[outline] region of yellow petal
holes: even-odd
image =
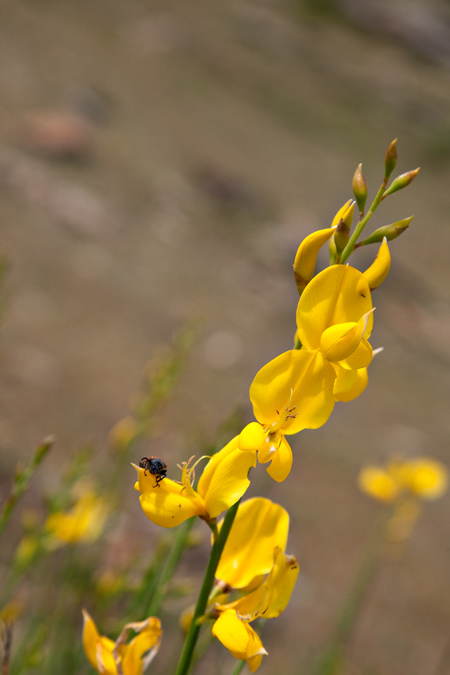
[[[238,440],[238,446],[241,450],[248,451],[258,450],[262,446],[263,446],[266,440],[266,435],[261,425],[255,422],[252,422],[245,427],[240,434]]]
[[[266,574],[271,570],[273,563],[273,551],[276,546],[284,550],[287,541],[289,526],[289,515],[285,509],[265,498],[253,498],[242,503],[239,508],[224,549],[216,573],[216,577],[235,588],[246,588],[255,577]]]
[[[140,500],[141,506],[145,514],[152,522],[163,527],[173,527],[196,515],[207,516],[206,507],[204,501],[192,488],[189,483],[183,485],[166,478],[155,487],[154,476],[144,474],[144,469],[133,465],[138,474],[138,488],[141,493]]]
[[[116,644],[107,637],[100,636],[93,620],[85,609],[83,611],[84,624],[83,629],[83,646],[88,660],[97,672],[107,675],[117,675],[117,668],[112,653]]]
[[[199,495],[203,498],[209,518],[215,518],[241,498],[250,484],[248,477],[249,470],[256,465],[256,451],[243,451],[238,446],[239,437],[235,437],[227,446],[213,456],[206,466],[199,481],[197,490]]]
[[[281,614],[287,606],[293,591],[299,572],[299,566],[295,557],[285,555],[281,549],[276,547],[274,552],[272,569],[265,581],[256,590],[233,602],[223,605],[218,605],[218,609],[222,611],[233,608],[239,615],[251,621],[258,618],[275,618]]]
[[[251,672],[255,672],[261,663],[262,655],[267,654],[258,635],[255,632],[246,622],[239,619],[235,611],[231,610],[227,610],[221,614],[213,625],[212,632],[232,654],[235,658],[247,661]]]
[[[335,364],[335,368],[337,375],[334,386],[333,394],[336,401],[347,402],[351,401],[358,397],[364,390],[367,386],[368,380],[367,368],[363,368],[356,370],[345,369]]]
[[[332,221],[332,227],[334,227],[338,225],[342,218],[343,219],[344,219],[352,204],[352,200],[350,199],[340,208],[334,217]]]
[[[294,264],[294,270],[297,286],[300,294],[309,282],[313,278],[317,256],[320,249],[326,242],[334,232],[336,228],[332,227],[314,232],[305,238],[298,248]]]
[[[347,358],[339,362],[339,365],[347,369],[356,370],[366,368],[372,362],[373,351],[369,342],[364,337],[354,352]]]
[[[370,290],[373,290],[379,286],[385,279],[390,269],[391,259],[386,237],[384,238],[374,262],[363,274],[369,286]]]
[[[319,349],[321,337],[324,331],[334,325],[351,322],[357,322],[372,309],[372,303],[369,287],[362,273],[350,266],[336,265],[326,269],[320,273],[308,284],[299,301],[297,311],[297,322],[299,338],[304,348],[310,350]],[[373,323],[372,315],[369,315],[364,335],[367,340],[370,336]]]
[[[280,355],[264,366],[257,374],[250,388],[250,397],[256,418],[263,424],[272,427],[273,432],[281,428],[285,434],[294,434],[306,428],[318,428],[326,422],[333,409],[334,401],[332,393],[335,376],[334,370],[319,351],[291,350]]]
[[[122,660],[122,667],[123,675],[142,675],[143,671],[155,654],[158,648],[162,633],[160,619],[151,616],[146,622],[141,622],[145,625],[136,636],[132,639],[128,645],[124,645]],[[138,626],[141,624],[129,624],[130,627]],[[148,655],[149,650],[152,650]]]
[[[362,316],[358,322],[348,322],[335,325],[328,328],[321,335],[320,346],[322,352],[330,362],[338,362],[349,359],[352,355],[356,358],[349,362],[356,364],[348,366],[353,369],[356,368],[367,367],[371,361],[372,355],[372,350],[367,340],[363,337],[365,333],[369,317],[373,310]],[[360,345],[362,340],[364,340],[363,348],[359,350],[358,357],[355,353]],[[361,365],[355,365],[361,363]]]
[[[284,481],[290,473],[293,461],[292,449],[282,433],[280,435],[280,439],[276,447],[271,445],[271,435],[268,436],[266,444],[269,448],[269,452],[258,452],[258,461],[261,463],[271,462],[270,466],[267,468],[267,472],[275,481],[280,482]]]
[[[432,500],[441,497],[446,491],[448,487],[448,472],[444,465],[437,461],[424,458],[419,458],[404,463],[401,474],[401,481],[411,492],[424,499]]]
[[[400,495],[400,489],[396,480],[386,471],[376,466],[368,466],[361,470],[358,480],[359,486],[361,490],[370,496],[382,502],[393,502]]]

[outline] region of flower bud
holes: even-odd
[[[378,287],[384,280],[389,272],[391,261],[389,249],[385,238],[382,243],[374,262],[363,274],[363,275],[367,282],[371,291]]]
[[[361,170],[362,164],[360,164],[357,168],[353,177],[353,191],[358,207],[360,213],[363,213],[367,197],[367,185]]]
[[[389,146],[385,158],[385,179],[387,183],[387,181],[395,168],[397,163],[397,139],[394,139]]]
[[[391,194],[404,188],[410,184],[415,178],[420,170],[420,166],[417,169],[407,172],[401,175],[394,179],[389,188],[384,192],[383,198],[384,198]]]
[[[370,236],[358,244],[359,246],[382,242],[385,237],[389,242],[401,235],[408,227],[413,218],[413,216],[382,227],[373,232]]]
[[[355,202],[352,202],[351,204],[342,216],[336,228],[334,235],[334,241],[335,241],[337,257],[339,258],[342,252],[346,246],[349,240],[350,234],[350,230],[353,218],[354,212],[354,208]]]
[[[305,238],[299,247],[295,258],[294,269],[295,279],[300,295],[304,289],[314,276],[314,272],[317,256],[320,249],[331,236],[336,228],[332,227],[314,232]]]

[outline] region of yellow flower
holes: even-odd
[[[78,499],[69,511],[53,513],[46,519],[45,528],[50,537],[49,546],[59,546],[79,541],[92,542],[96,540],[103,531],[110,508],[108,501],[98,496],[89,484],[81,483],[75,486],[75,492],[79,493]]]
[[[365,467],[359,474],[359,485],[362,491],[374,498],[387,503],[394,502],[405,495],[428,500],[437,499],[446,492],[448,485],[448,471],[440,462],[423,457],[402,462],[396,460],[388,462],[385,468],[374,466]]]
[[[286,607],[290,599],[299,571],[298,564],[294,556],[286,556],[278,546],[273,551],[273,564],[270,573],[260,586],[243,597],[231,603],[216,605],[216,611],[220,614],[213,627],[212,632],[236,658],[246,660],[252,673],[259,668],[263,655],[267,653],[255,631],[248,624],[261,617],[265,619],[276,618]]]
[[[271,571],[273,564],[273,550],[277,547],[285,551],[288,536],[289,524],[289,516],[286,510],[282,507],[265,498],[258,497],[247,500],[240,505],[221,557],[216,573],[216,578],[233,588],[240,589],[260,583],[263,577]]]
[[[87,657],[94,669],[101,675],[141,675],[158,651],[162,633],[160,621],[158,618],[150,617],[144,621],[125,625],[118,639],[114,642],[107,637],[99,635],[96,625],[86,610],[83,610],[84,623],[83,632],[83,646]],[[126,645],[127,634],[130,629],[137,633],[135,637]]]
[[[143,469],[133,465],[138,473],[138,480],[135,486],[140,492],[140,502],[145,515],[155,524],[165,527],[173,527],[193,516],[198,516],[210,522],[240,499],[247,489],[250,483],[248,476],[249,469],[256,464],[256,450],[244,451],[238,445],[237,436],[220,451],[211,457],[200,478],[196,491],[192,486],[194,478],[194,468],[189,468],[188,463],[183,465],[181,482],[176,482],[165,477],[156,487],[154,477]]]
[[[284,435],[294,434],[306,428],[314,429],[323,425],[327,420],[334,406],[333,388],[336,375],[334,369],[320,351],[292,350],[280,355],[264,366],[256,375],[250,389],[250,398],[253,405],[254,415],[263,427],[264,435],[258,447],[258,460],[262,463],[272,462],[267,470],[270,476],[279,482],[283,481],[289,473],[292,465],[292,451]],[[313,282],[312,281],[304,292],[303,297]]]

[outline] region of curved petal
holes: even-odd
[[[235,658],[247,661],[251,672],[255,672],[259,668],[262,659],[262,655],[267,654],[258,635],[255,632],[246,622],[239,619],[235,611],[231,610],[227,610],[221,614],[214,624],[212,630],[213,635],[218,638],[223,645],[230,651]]]
[[[140,500],[141,506],[145,514],[152,522],[163,527],[173,527],[196,515],[207,516],[204,500],[194,491],[189,483],[183,485],[166,478],[155,488],[154,476],[144,475],[144,469],[133,465],[138,474],[138,488],[141,492]]]
[[[90,616],[87,611],[83,609],[84,626],[83,627],[83,646],[87,657],[89,661],[94,668],[98,672],[105,675],[117,675],[117,668],[112,653],[116,644],[107,637],[100,636],[93,620]]]
[[[286,555],[277,546],[273,553],[273,564],[270,574],[259,588],[245,596],[231,603],[218,606],[219,610],[224,609],[234,609],[240,616],[247,617],[251,621],[260,617],[266,619],[275,618],[281,614],[287,606],[293,591],[299,572],[299,566],[295,557]]]
[[[248,476],[250,468],[256,466],[256,451],[244,451],[237,447],[238,436],[222,450],[211,458],[198,483],[198,493],[204,500],[207,512],[210,518],[215,518],[241,498],[246,491],[250,483]],[[213,470],[208,470],[213,463]]]
[[[386,237],[385,237],[382,242],[376,257],[373,263],[363,274],[371,290],[373,290],[381,284],[387,276],[389,272],[391,264],[391,259]]]
[[[240,434],[238,440],[238,447],[244,451],[248,451],[259,450],[263,446],[266,441],[266,435],[261,425],[256,422],[252,422],[245,427]]]
[[[250,398],[253,405],[254,413],[259,422],[266,425],[275,425],[274,431],[281,427],[286,434],[294,434],[306,428],[318,428],[326,422],[334,406],[334,399],[332,393],[335,376],[334,370],[319,351],[291,350],[280,355],[264,366],[256,375],[250,388]]]
[[[372,309],[372,304],[369,286],[362,273],[350,266],[334,265],[321,272],[308,284],[299,301],[297,311],[297,322],[299,338],[305,349],[319,349],[322,333],[328,328],[337,324],[352,322],[358,322],[361,317]],[[374,319],[370,314],[364,336],[367,340],[370,336]]]
[[[147,621],[147,625],[131,640],[129,644],[124,646],[124,653],[122,659],[122,667],[123,675],[142,675],[143,670],[157,651],[162,633],[160,620],[155,617],[150,617]],[[144,655],[152,649],[151,655],[147,658],[143,659]]]
[[[343,368],[336,364],[335,368],[337,375],[334,386],[333,394],[336,401],[347,402],[354,400],[363,392],[367,385],[368,381],[368,377],[367,368],[363,368],[356,370],[351,370]]]
[[[313,277],[318,253],[321,248],[335,231],[335,227],[314,231],[304,239],[298,248],[294,263],[294,272],[298,290],[300,294]]]
[[[373,351],[372,347],[368,341],[364,338],[353,353],[347,358],[338,363],[344,368],[355,370],[366,368],[372,362]]]
[[[273,551],[275,547],[279,547],[284,551],[287,541],[289,526],[289,515],[285,509],[267,499],[258,497],[247,500],[240,505],[219,563],[216,573],[216,577],[234,588],[245,588],[258,576],[269,573],[273,564]]]
[[[267,472],[275,481],[280,482],[284,481],[290,473],[293,461],[293,457],[291,448],[283,434],[277,450],[265,461],[271,461],[271,465],[267,468]],[[260,454],[259,452],[258,459]]]

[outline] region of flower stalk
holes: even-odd
[[[194,651],[201,627],[199,621],[205,613],[209,597],[214,583],[216,571],[225,545],[239,506],[240,499],[228,510],[218,536],[214,541],[211,551],[210,557],[201,588],[190,627],[185,642],[176,673],[176,675],[187,675],[190,668]]]

